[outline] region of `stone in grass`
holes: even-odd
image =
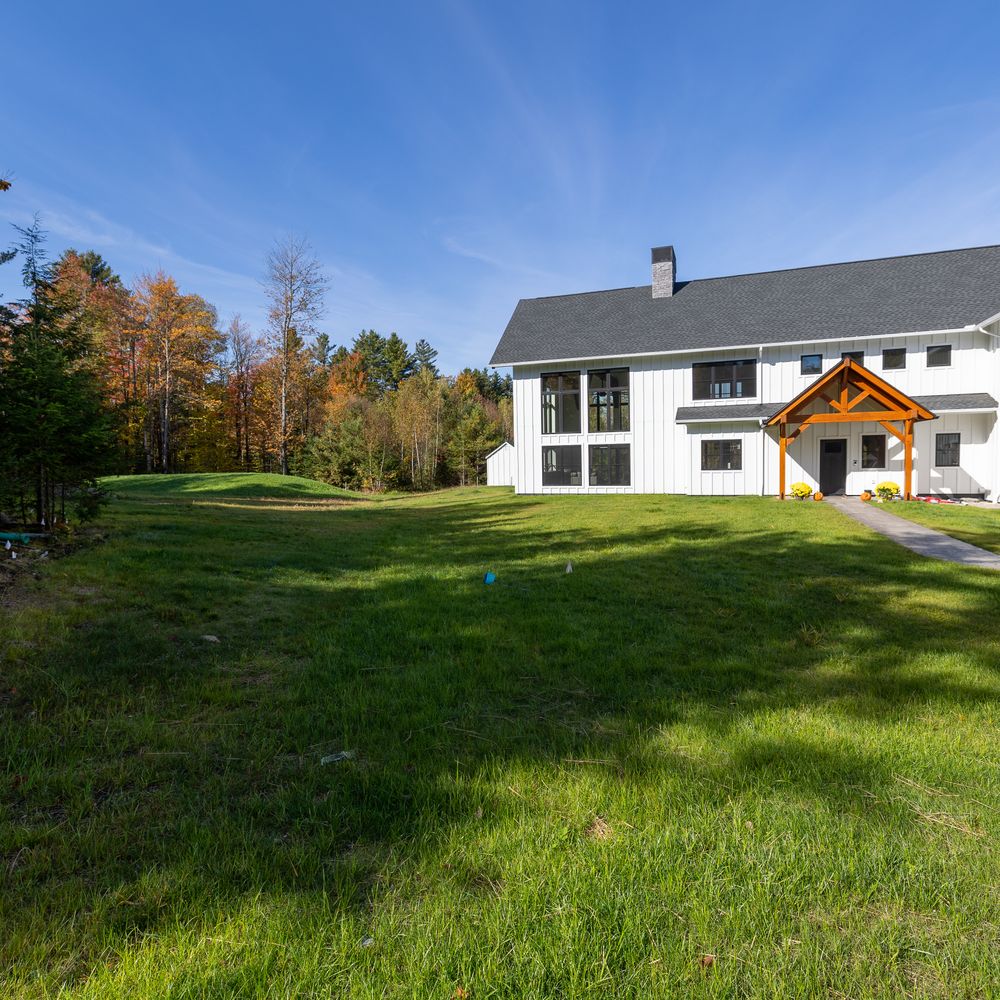
[[[206,634],[201,636],[201,640],[211,643],[220,643],[220,638],[214,635]]]

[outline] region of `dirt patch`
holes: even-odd
[[[603,841],[610,840],[614,834],[613,828],[604,818],[598,815],[587,826],[584,832],[587,837],[594,840]]]

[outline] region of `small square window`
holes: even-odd
[[[820,354],[809,354],[800,356],[800,373],[804,375],[815,375],[822,373],[822,364],[823,356]]]
[[[951,364],[951,356],[952,350],[951,345],[942,345],[938,346],[928,346],[926,360],[927,367],[949,367]]]
[[[960,463],[960,433],[937,433],[935,441],[935,467],[958,467]]]
[[[906,348],[889,348],[882,351],[882,364],[883,370],[900,370],[906,368]]]
[[[861,464],[863,469],[884,469],[886,465],[886,437],[883,433],[873,435],[863,435],[861,439]]]
[[[865,354],[863,350],[859,351],[850,351],[842,352],[841,356],[842,360],[849,359],[863,365],[864,363]]]

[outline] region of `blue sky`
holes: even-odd
[[[651,245],[675,244],[680,279],[1000,242],[1000,80],[992,50],[1000,29],[997,3],[682,4],[422,1],[417,2],[282,4],[15,3],[3,11],[4,95],[0,105],[0,172],[13,173],[15,188],[0,197],[0,221],[24,221],[39,211],[55,252],[68,245],[100,250],[126,279],[161,266],[217,306],[223,324],[235,312],[262,323],[261,262],[272,239],[288,231],[308,235],[332,279],[324,329],[340,344],[365,326],[433,342],[447,371],[486,363],[518,298],[647,283]],[[0,270],[0,297],[15,295],[13,267]]]

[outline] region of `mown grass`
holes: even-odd
[[[197,496],[222,496],[256,498],[326,498],[359,496],[348,491],[303,477],[261,473],[228,473],[200,474],[195,473],[164,476],[156,474],[106,477],[102,482],[107,489],[123,498]]]
[[[889,512],[946,533],[954,537],[1000,554],[1000,507],[993,508],[951,505],[934,505],[922,502],[893,503],[886,508]]]
[[[0,828],[0,994],[13,996],[140,997],[994,996],[1000,976],[998,705],[1000,682],[1000,575],[918,558],[820,504],[782,504],[765,498],[521,497],[486,488],[377,502],[331,500],[321,506],[171,493],[167,479],[155,498],[118,489],[103,545],[47,565],[2,623],[2,752],[6,770]]]

